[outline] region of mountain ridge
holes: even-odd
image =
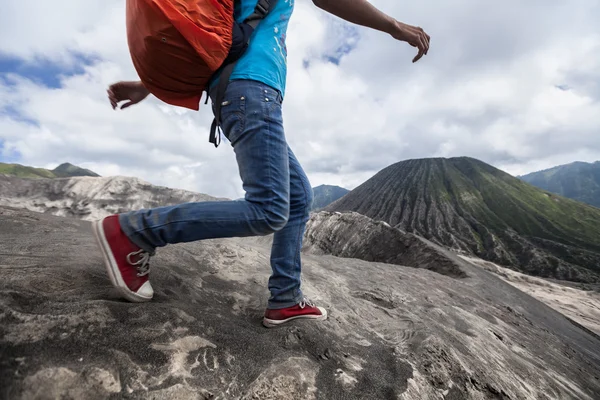
[[[524,272],[567,280],[596,282],[600,281],[600,210],[588,205],[546,192],[488,164],[470,157],[430,158],[406,160],[387,167],[342,198],[325,207],[324,211],[353,211],[421,236],[438,244],[469,253],[500,264],[518,268]]]
[[[600,160],[592,163],[577,161],[572,163],[557,166],[519,176],[518,178],[544,190],[600,208]]]
[[[459,157],[450,159],[440,158],[407,160],[391,165],[349,193],[327,206],[324,211],[354,211],[431,241],[436,244],[511,267],[523,272],[544,277],[590,283],[600,282],[596,266],[600,264],[600,225],[593,222],[600,219],[598,209],[538,189],[490,165],[469,157]],[[190,201],[217,200],[211,196],[156,186],[135,178],[117,177],[96,178],[88,177],[44,179],[24,179],[0,175],[0,204],[24,207],[35,211],[92,220],[114,213]]]
[[[79,167],[69,163],[63,163],[58,166],[51,171],[58,177],[74,177],[81,176],[100,177],[100,175],[90,170]]]
[[[0,163],[0,174],[1,174],[23,178],[31,178],[35,179],[44,178],[60,178],[81,176],[100,177],[98,174],[90,170],[79,167],[69,163],[63,163],[52,170],[28,166],[16,163]]]

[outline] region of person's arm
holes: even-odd
[[[113,84],[108,88],[107,93],[111,104],[114,110],[118,107],[118,103],[122,101],[128,101],[119,108],[124,109],[140,102],[146,98],[150,93],[141,81],[122,81]]]
[[[419,49],[419,52],[413,60],[415,62],[428,52],[430,37],[420,27],[416,27],[402,23],[382,12],[375,7],[366,0],[313,0],[314,4],[325,11],[349,22],[390,34],[395,39],[409,43],[410,45]]]

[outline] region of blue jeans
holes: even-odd
[[[177,243],[217,238],[256,236],[274,234],[270,260],[272,271],[268,285],[271,295],[267,306],[274,309],[290,307],[300,302],[303,297],[301,289],[301,248],[305,229],[313,199],[312,187],[305,173],[286,141],[283,127],[282,110],[282,97],[279,91],[257,81],[235,80],[228,85],[222,109],[222,130],[233,148],[246,195],[243,201],[221,201],[189,203],[122,213],[119,217],[122,229],[131,240],[141,248],[153,254],[156,248]]]

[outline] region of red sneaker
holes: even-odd
[[[143,302],[151,300],[153,296],[153,290],[149,280],[149,264],[150,254],[132,243],[120,228],[119,220],[117,215],[112,215],[97,221],[93,221],[93,230],[97,241],[101,249],[108,274],[112,283],[122,294],[128,300],[135,302]]]
[[[304,298],[300,303],[294,306],[282,309],[267,309],[264,316],[263,321],[263,326],[270,328],[276,327],[292,320],[298,319],[327,320],[327,312],[324,308],[315,306],[309,299]]]

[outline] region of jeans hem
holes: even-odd
[[[296,300],[292,301],[283,302],[279,302],[269,301],[268,304],[268,309],[280,309],[292,307],[298,304],[303,300],[304,296],[300,293]]]
[[[123,232],[128,238],[132,242],[137,246],[148,253],[153,256],[156,251],[156,249],[146,244],[138,238],[135,231],[131,227],[127,221],[127,214],[120,214],[118,215],[120,227]]]

